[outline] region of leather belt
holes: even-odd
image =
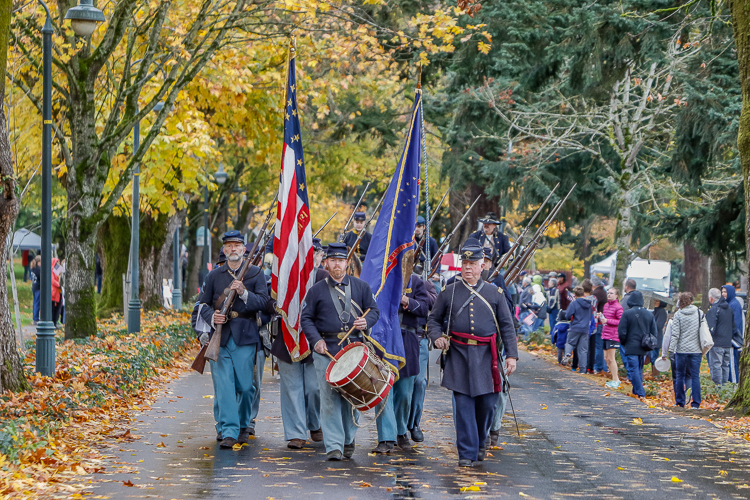
[[[239,318],[251,319],[254,317],[254,313],[246,312],[242,312],[242,313],[235,311],[231,311],[230,315],[230,319]]]

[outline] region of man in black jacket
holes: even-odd
[[[644,301],[640,291],[632,291],[627,303],[629,308],[622,315],[618,328],[619,340],[625,352],[625,357],[624,361],[629,379],[633,387],[633,394],[640,397],[645,397],[645,390],[643,386],[642,374],[645,356],[650,351],[643,344],[644,337],[650,334],[657,338],[656,324],[653,314],[643,307]]]
[[[732,356],[732,336],[735,329],[734,315],[732,310],[718,289],[712,287],[709,291],[709,301],[712,305],[706,315],[706,320],[713,339],[714,345],[710,352],[709,358],[712,380],[716,385],[721,385],[729,381]]]

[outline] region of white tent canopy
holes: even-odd
[[[617,252],[615,252],[601,261],[590,266],[590,273],[608,274],[613,278],[616,270],[616,266]]]
[[[41,237],[25,228],[21,228],[14,233],[13,238],[13,251],[14,253],[20,250],[41,250]]]

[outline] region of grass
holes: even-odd
[[[33,325],[33,295],[31,281],[23,282],[23,267],[20,260],[22,259],[18,258],[14,260],[14,269],[16,281],[20,313],[22,326]],[[7,279],[7,291],[9,299],[12,319],[14,326],[16,325],[15,308],[12,303],[13,298],[12,291],[12,285],[10,279]]]

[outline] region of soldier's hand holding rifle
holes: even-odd
[[[231,284],[230,286],[230,290],[235,290],[238,296],[242,296],[246,289],[242,282],[238,280],[234,280]]]
[[[221,314],[221,310],[215,310],[214,316],[213,319],[214,324],[224,324],[226,321],[226,316]]]
[[[208,343],[210,339],[209,338],[209,334],[205,332],[201,334],[199,338],[199,341],[201,345],[202,346]]]

